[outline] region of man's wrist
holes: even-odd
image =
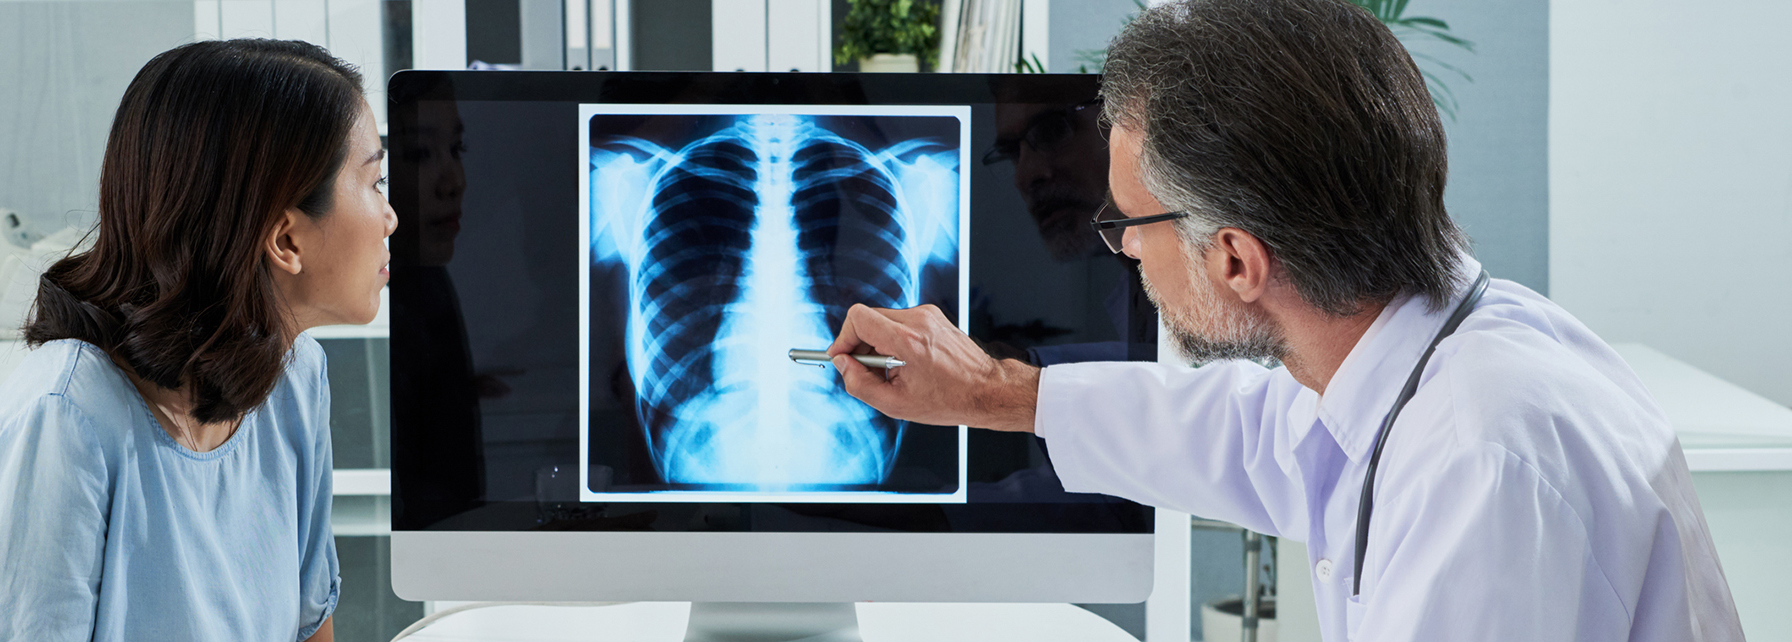
[[[982,397],[986,402],[985,408],[988,418],[985,427],[1001,431],[1033,432],[1041,369],[1016,359],[1001,359],[996,362],[996,376],[991,378],[990,387]]]

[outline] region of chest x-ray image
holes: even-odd
[[[853,303],[896,308],[932,303],[958,319],[967,289],[965,176],[968,109],[955,107],[581,105],[582,135],[587,148],[582,243],[587,262],[583,292],[584,414],[582,499],[591,501],[964,502],[965,428],[909,425],[886,417],[847,394],[833,368],[797,365],[786,356],[790,349],[825,349]]]

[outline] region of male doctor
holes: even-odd
[[[1174,342],[1200,369],[1138,363],[1088,363],[1035,368],[1014,360],[993,360],[930,305],[905,311],[852,307],[830,351],[850,393],[893,417],[934,424],[1035,432],[1046,440],[1066,490],[1105,493],[1228,521],[1262,532],[1307,541],[1324,637],[1329,640],[1647,641],[1742,640],[1740,625],[1673,430],[1635,375],[1605,343],[1550,300],[1507,280],[1486,281],[1443,204],[1446,169],[1444,132],[1421,77],[1400,43],[1371,14],[1342,0],[1189,0],[1147,10],[1113,41],[1104,70],[1104,117],[1111,125],[1110,205],[1097,217],[1111,248],[1136,258]],[[875,351],[907,362],[886,372],[869,370],[843,354]],[[1272,370],[1243,359],[1278,359]]]

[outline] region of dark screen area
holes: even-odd
[[[391,241],[393,528],[400,530],[605,530],[819,532],[840,531],[1149,533],[1153,526],[1148,508],[1101,495],[1064,493],[1050,466],[1049,445],[1031,435],[970,430],[967,504],[579,503],[579,270],[579,177],[586,148],[579,138],[579,103],[705,104],[970,105],[969,307],[963,313],[973,336],[994,356],[1045,365],[1078,361],[1155,359],[1156,319],[1138,284],[1136,264],[1107,251],[1086,224],[1105,195],[1107,154],[1092,76],[637,73],[575,72],[402,72],[390,85],[392,202],[401,222]],[[592,333],[626,319],[591,317]],[[591,449],[625,448],[593,441]]]

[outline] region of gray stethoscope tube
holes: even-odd
[[[1355,552],[1352,597],[1360,594],[1361,577],[1367,545],[1368,532],[1373,503],[1373,490],[1376,471],[1390,429],[1404,407],[1415,394],[1422,372],[1440,342],[1452,334],[1478,303],[1488,286],[1489,274],[1484,269],[1471,286],[1468,294],[1447,320],[1413,369],[1392,407],[1380,425],[1362,488],[1356,525]]]

